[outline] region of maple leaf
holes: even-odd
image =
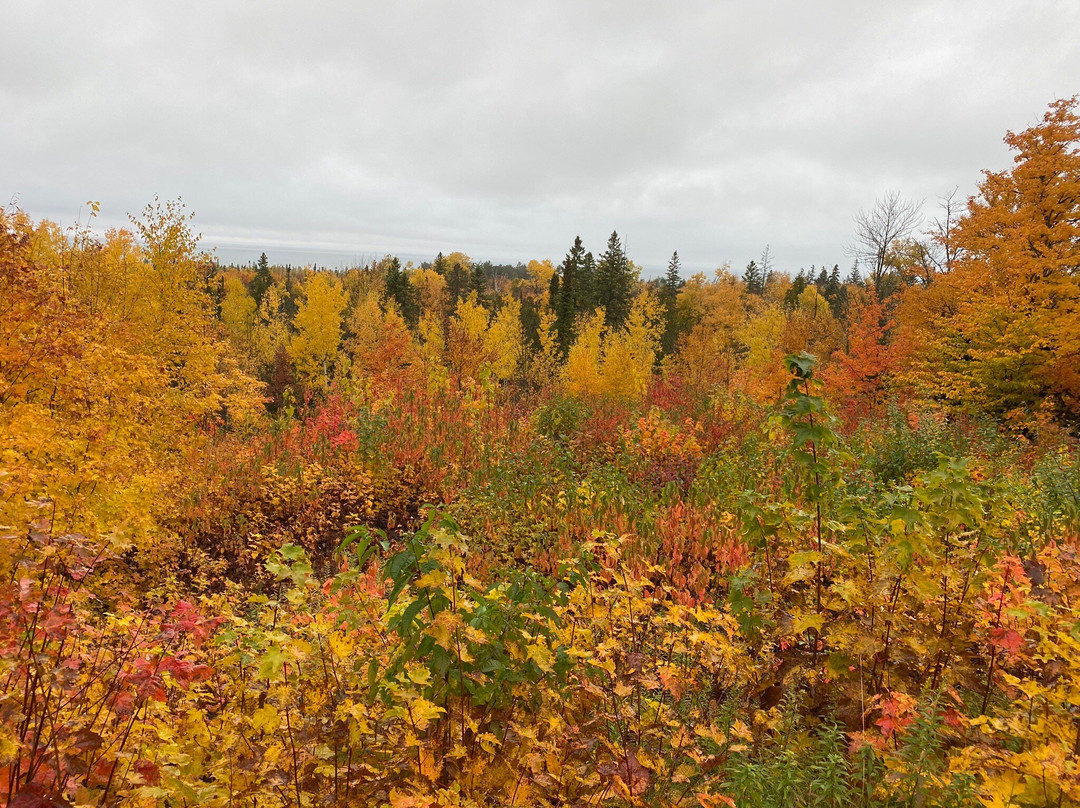
[[[992,629],[990,635],[992,643],[1003,650],[1011,656],[1017,655],[1023,645],[1024,639],[1016,630],[1003,627],[997,627]]]

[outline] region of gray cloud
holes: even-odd
[[[761,3],[751,12],[743,3],[545,2],[320,2],[70,3],[0,2],[0,197],[18,196],[29,213],[71,222],[85,199],[100,199],[106,224],[121,223],[154,195],[184,197],[209,245],[227,257],[281,251],[280,261],[399,252],[410,257],[457,249],[491,260],[560,259],[577,232],[598,252],[614,227],[627,238],[631,256],[656,273],[676,248],[689,268],[741,267],[768,243],[782,268],[842,262],[853,215],[889,189],[929,200],[955,186],[970,194],[983,169],[1008,165],[1001,137],[1035,122],[1052,99],[1080,91],[1080,58],[1073,32],[1080,29],[1080,6],[1073,2]]]

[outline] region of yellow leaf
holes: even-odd
[[[420,589],[426,587],[438,587],[442,585],[446,579],[446,575],[444,571],[440,569],[436,569],[428,572],[416,581],[415,588]]]
[[[415,663],[411,663],[406,666],[406,672],[409,679],[416,684],[424,686],[431,682],[431,671],[426,667]]]
[[[277,730],[280,725],[280,719],[277,709],[272,705],[268,704],[254,712],[252,719],[252,726],[255,730],[262,731],[273,732]]]
[[[434,704],[422,698],[413,700],[409,707],[409,712],[413,720],[416,725],[417,729],[422,730],[426,729],[432,721],[436,719],[445,712],[444,708]]]
[[[544,674],[553,671],[553,655],[551,649],[537,644],[527,645],[527,659],[534,661]]]
[[[812,628],[820,632],[824,624],[825,616],[822,614],[804,614],[798,616],[793,620],[792,631],[797,634]]]

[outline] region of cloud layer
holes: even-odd
[[[852,216],[889,189],[929,201],[956,186],[970,194],[982,168],[1003,168],[1009,159],[1000,138],[1035,122],[1052,99],[1080,91],[1080,6],[1074,2],[764,3],[751,12],[744,4],[707,2],[362,2],[35,3],[1,2],[5,21],[0,37],[0,199],[16,195],[29,213],[71,222],[86,199],[101,200],[106,223],[120,223],[156,195],[185,198],[206,240],[228,258],[267,253],[295,263],[336,254],[424,256],[457,249],[491,260],[560,259],[577,232],[598,252],[612,229],[620,230],[634,259],[656,274],[676,248],[691,269],[744,265],[768,243],[781,268],[844,263]]]

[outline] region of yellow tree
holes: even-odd
[[[416,288],[422,316],[429,313],[444,317],[445,301],[446,277],[433,269],[419,268],[411,273],[408,280]]]
[[[378,292],[369,292],[360,299],[349,320],[351,337],[347,346],[351,359],[350,371],[354,379],[369,384],[373,395],[378,398],[382,396],[395,379],[415,365],[419,357],[412,335],[403,317],[395,306],[389,305],[384,312],[380,305]]]
[[[464,378],[477,378],[480,368],[485,364],[486,356],[485,336],[489,317],[487,310],[477,302],[475,293],[470,295],[458,303],[449,324],[447,347],[448,358],[452,368]]]
[[[478,379],[487,372],[500,382],[509,379],[516,372],[524,350],[524,337],[520,322],[520,303],[512,298],[507,300],[493,318],[479,302],[474,292],[460,302],[450,322],[447,354],[452,367],[464,378]]]
[[[579,397],[587,397],[600,395],[604,389],[600,370],[602,342],[605,329],[605,316],[602,309],[598,309],[579,325],[577,338],[568,351],[566,363],[563,369],[563,379],[569,394]]]
[[[173,270],[161,262],[156,268],[142,261],[142,250],[122,237],[139,258],[131,267],[140,295],[100,295],[73,281],[70,270],[106,255],[119,238],[111,233],[105,243],[80,238],[66,242],[59,251],[46,250],[38,236],[52,227],[34,228],[25,214],[0,212],[0,523],[22,526],[33,516],[36,502],[48,502],[54,532],[74,531],[119,546],[138,541],[159,553],[169,545],[167,531],[151,531],[156,521],[170,515],[207,436],[198,426],[208,418],[227,414],[234,422],[258,409],[255,383],[237,369],[215,323],[201,305],[193,307],[190,321],[167,315],[169,343],[148,327],[161,319],[160,298],[142,293]],[[195,289],[187,285],[175,288],[177,306],[200,302]]]
[[[298,378],[308,386],[324,393],[328,388],[341,343],[342,317],[346,302],[346,294],[334,281],[329,273],[321,272],[312,275],[305,285],[306,298],[301,304],[294,321],[296,332],[289,344],[289,354],[297,370]]]
[[[701,272],[690,277],[679,293],[676,303],[679,320],[693,324],[689,332],[681,339],[678,351],[668,362],[668,367],[683,375],[691,385],[698,389],[706,389],[712,385],[729,383],[738,345],[738,329],[745,321],[744,284],[723,267],[717,270],[714,278],[710,280]]]
[[[290,328],[282,311],[283,302],[281,288],[277,283],[273,283],[265,292],[257,312],[253,338],[260,365],[264,369],[272,366],[280,349],[287,348],[290,337]]]
[[[525,349],[523,330],[521,324],[521,304],[516,298],[510,297],[503,304],[492,320],[484,336],[485,360],[493,376],[500,381],[510,379],[518,369]]]
[[[199,235],[191,231],[189,224],[193,214],[186,211],[179,200],[162,203],[156,200],[144,210],[142,218],[131,218],[141,242],[137,275],[131,281],[136,290],[125,298],[125,309],[114,324],[123,337],[126,350],[152,358],[169,377],[166,395],[175,401],[176,407],[196,418],[215,417],[228,408],[246,409],[250,400],[253,380],[240,371],[234,352],[221,337],[212,301],[206,291],[206,281],[213,271],[209,256],[198,251]]]
[[[745,354],[735,377],[737,386],[762,403],[780,402],[789,377],[782,363],[783,352],[782,343],[788,320],[781,306],[777,303],[769,303],[748,319],[738,332],[738,339],[745,347]]]
[[[605,342],[600,369],[602,391],[607,395],[634,400],[641,398],[647,391],[653,376],[653,371],[664,325],[662,305],[655,295],[644,291],[634,299],[625,328],[610,334]]]
[[[429,370],[443,368],[446,351],[446,338],[447,326],[442,316],[433,312],[429,312],[420,318],[417,330],[417,335],[419,339],[419,350]]]
[[[789,311],[781,346],[785,354],[805,352],[821,357],[828,357],[842,346],[843,334],[839,324],[833,316],[829,303],[821,294],[816,286],[808,286],[799,296],[796,307]]]
[[[556,313],[545,307],[540,311],[538,333],[540,341],[540,351],[523,350],[524,370],[525,378],[532,384],[542,388],[556,383],[560,375],[560,358],[557,334],[554,328],[556,317]]]
[[[522,285],[523,291],[533,297],[541,301],[545,307],[550,304],[550,288],[551,280],[557,270],[550,258],[542,261],[531,260],[526,267],[528,278]]]
[[[254,370],[258,368],[260,358],[255,345],[255,330],[257,322],[257,309],[255,301],[238,275],[230,274],[225,277],[224,282],[225,294],[221,304],[221,316],[222,322],[230,339],[240,353],[242,364],[248,369]]]

